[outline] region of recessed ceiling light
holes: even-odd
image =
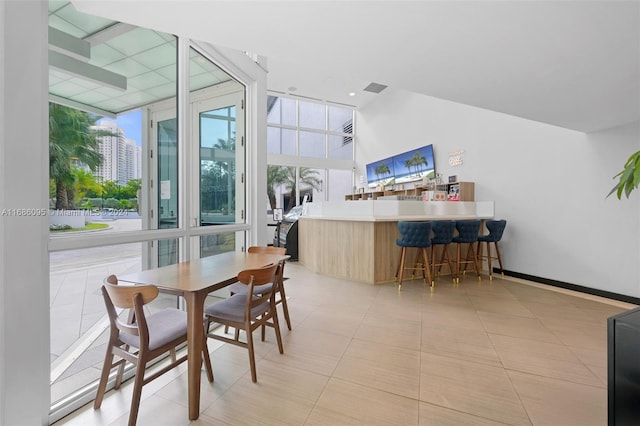
[[[353,97],[357,94],[354,92],[350,92],[348,95],[352,97]]]

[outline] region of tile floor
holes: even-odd
[[[272,329],[257,347],[258,384],[251,383],[246,349],[209,341],[216,382],[209,384],[203,372],[200,418],[192,422],[188,421],[185,365],[144,386],[138,425],[333,425],[603,425],[607,424],[606,318],[636,306],[544,288],[546,287],[517,280],[484,277],[480,283],[471,275],[454,287],[446,277],[438,278],[434,291],[418,280],[405,282],[400,293],[394,284],[372,286],[313,274],[297,263],[289,263],[285,273],[293,331],[284,330],[285,355],[278,354]],[[109,391],[100,410],[94,410],[90,404],[59,421],[55,425],[123,425],[127,424],[131,384],[127,384],[118,391]]]

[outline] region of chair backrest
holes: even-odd
[[[158,287],[151,285],[119,285],[110,283],[106,280],[102,287],[102,292],[110,322],[112,333],[122,332],[140,337],[140,343],[148,345],[149,339],[147,325],[143,307],[146,304],[152,301],[158,296],[159,292]],[[117,313],[115,308],[130,309],[129,321],[125,322],[121,321]],[[134,311],[136,320],[133,324],[131,319]]]
[[[245,315],[250,315],[251,309],[268,302],[271,304],[272,308],[275,307],[275,299],[274,295],[278,288],[278,274],[282,264],[279,262],[260,268],[243,270],[236,276],[239,282],[249,286],[247,294],[247,303],[245,309]],[[258,294],[254,294],[254,287],[266,284],[273,283],[268,289]]]
[[[247,249],[248,253],[253,253],[274,254],[285,255],[286,253],[286,248],[282,247],[268,246],[251,246]]]
[[[431,240],[431,244],[450,244],[453,240],[455,228],[455,221],[443,220],[441,221],[436,221],[432,222],[432,228],[434,235]]]
[[[489,231],[489,235],[485,239],[492,242],[497,242],[501,240],[504,231],[506,226],[507,221],[503,219],[501,220],[490,220],[486,221],[486,226]]]
[[[472,219],[474,220],[460,220],[456,221],[456,228],[458,231],[458,236],[454,238],[454,241],[461,243],[469,243],[477,241],[481,224],[480,220]]]
[[[396,240],[396,244],[402,247],[430,247],[431,241],[431,229],[432,223],[429,221],[398,221],[398,228],[402,238]]]

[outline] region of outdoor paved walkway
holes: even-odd
[[[141,270],[142,243],[130,243],[116,246],[54,252],[50,254],[51,359],[52,374],[51,401],[54,402],[83,386],[98,378],[104,355],[106,336],[103,332],[107,326],[104,304],[100,291],[103,279],[110,274],[120,275]],[[96,232],[117,232],[141,229],[141,219],[117,219],[104,222],[111,225],[110,229]]]

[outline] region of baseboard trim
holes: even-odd
[[[592,288],[560,281],[512,271],[504,270],[503,272],[505,276],[509,276],[547,285],[575,291],[623,302],[640,305],[640,298],[625,295],[607,291]],[[493,267],[494,273],[500,273],[500,269]]]

